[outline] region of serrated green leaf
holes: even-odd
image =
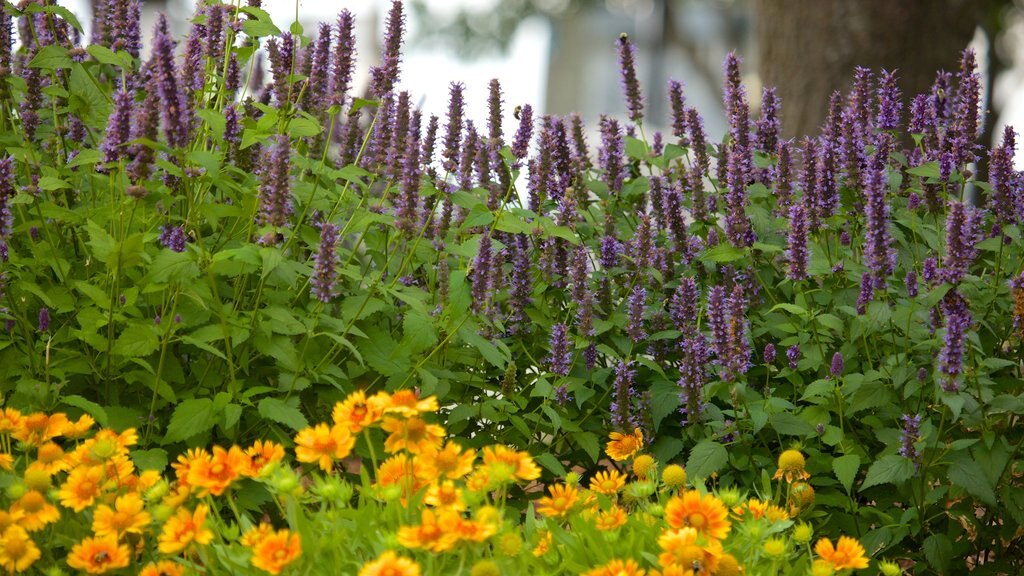
[[[685,468],[690,476],[694,478],[706,478],[723,467],[728,463],[728,452],[724,446],[709,439],[705,439],[697,444],[691,451]]]
[[[104,428],[109,427],[109,423],[106,410],[100,405],[85,398],[79,395],[69,395],[61,398],[62,403],[66,405],[76,407],[81,409],[91,416]]]
[[[969,493],[986,503],[995,506],[997,502],[994,488],[978,462],[972,459],[967,454],[963,454],[951,464],[948,472],[950,481],[954,484],[963,488]]]
[[[216,422],[215,406],[213,400],[209,398],[196,398],[183,401],[177,406],[167,428],[163,443],[168,444],[188,439],[211,430]]]
[[[855,454],[849,454],[834,459],[832,463],[832,467],[836,477],[843,486],[848,494],[851,492],[853,483],[860,466],[861,461],[859,456]]]
[[[168,455],[166,451],[160,448],[154,448],[145,450],[135,450],[130,453],[132,459],[139,470],[153,470],[162,472],[167,468],[168,462]]]
[[[563,477],[568,473],[563,465],[554,455],[546,451],[535,457],[536,461],[545,468],[557,476]]]
[[[55,44],[42,47],[36,54],[29,63],[29,67],[45,70],[52,70],[64,68],[70,68],[73,63],[66,48]]]
[[[907,458],[899,455],[886,455],[872,463],[860,488],[864,490],[873,486],[885,484],[898,484],[912,477],[914,470],[913,462]]]
[[[287,425],[294,430],[298,431],[309,426],[307,419],[296,406],[274,397],[264,397],[258,404],[258,411],[260,415],[272,421]]]
[[[716,263],[726,263],[741,259],[745,257],[745,252],[727,243],[723,243],[715,246],[703,252],[700,256],[701,261]]]
[[[159,337],[155,326],[150,320],[149,322],[132,324],[122,332],[115,342],[112,350],[113,354],[132,358],[143,357],[153,353],[159,348]]]

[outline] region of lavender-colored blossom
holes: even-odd
[[[919,208],[921,203],[921,199],[919,195],[914,192],[909,192],[907,199],[907,209],[911,211],[915,211]]]
[[[919,94],[911,101],[910,116],[910,120],[908,126],[908,131],[912,134],[926,135],[935,129],[936,119],[934,115],[934,109],[931,107],[928,94]]]
[[[623,169],[624,141],[619,124],[616,120],[603,116],[601,123],[602,147],[599,153],[599,158],[604,171],[605,181],[609,188],[610,193],[616,195],[621,191],[625,174]]]
[[[185,148],[188,144],[191,119],[187,113],[190,108],[184,91],[180,90],[177,78],[177,72],[174,62],[175,43],[169,33],[165,16],[160,14],[155,28],[150,65],[162,105],[164,129],[168,144],[173,148]]]
[[[695,159],[694,166],[699,169],[699,173],[702,177],[708,174],[710,169],[710,158],[707,151],[707,142],[703,119],[695,108],[687,108],[687,122],[690,132],[691,147],[695,155]]]
[[[793,161],[791,149],[792,141],[786,140],[779,140],[776,152],[778,158],[774,178],[774,194],[776,202],[775,214],[780,215],[787,214],[792,203],[793,189]]]
[[[178,253],[184,252],[186,247],[187,238],[183,227],[167,224],[162,227],[159,239],[160,243],[166,248]]]
[[[332,95],[330,88],[330,78],[331,34],[332,28],[330,24],[325,22],[320,23],[318,36],[311,48],[312,54],[309,76],[306,82],[305,97],[311,110],[318,111],[328,108]]]
[[[206,26],[201,24],[194,24],[186,40],[185,46],[184,59],[181,70],[181,84],[185,91],[183,101],[191,106],[195,93],[203,90],[206,81],[205,70],[205,40]],[[203,13],[203,7],[199,7],[196,15]]]
[[[901,417],[902,427],[901,426],[900,440],[901,446],[899,450],[899,454],[913,461],[917,470],[920,471],[921,462],[920,455],[916,448],[916,443],[920,437],[920,425],[922,417],[919,414],[915,415],[905,414]]]
[[[627,332],[632,340],[636,343],[638,343],[648,336],[644,326],[644,314],[646,309],[647,290],[638,284],[634,286],[628,300],[628,317]]]
[[[1024,338],[1024,272],[1020,273],[1009,281],[1011,296],[1013,300],[1013,327],[1015,332],[1020,338]]]
[[[339,234],[339,227],[334,224],[325,222],[320,225],[320,243],[316,254],[313,274],[310,283],[312,296],[324,303],[329,303],[334,295],[339,259],[337,252],[337,245]]]
[[[787,278],[793,281],[804,280],[808,278],[807,269],[810,263],[810,253],[807,246],[808,222],[806,211],[803,203],[795,203],[790,207],[789,214],[790,229],[787,239],[787,259],[788,263]]]
[[[345,102],[347,93],[352,83],[355,62],[356,46],[354,33],[355,21],[354,17],[347,9],[343,9],[337,19],[338,40],[334,47],[333,53],[331,75],[331,98],[330,105],[335,106],[342,106]]]
[[[762,92],[761,111],[761,117],[756,126],[756,136],[757,148],[763,152],[770,154],[777,150],[779,143],[779,136],[781,129],[781,122],[778,116],[779,110],[779,99],[775,87],[765,87]]]
[[[6,240],[12,235],[13,220],[13,216],[11,208],[11,201],[16,194],[14,166],[14,159],[10,156],[6,155],[0,159],[0,240],[6,248]],[[8,260],[4,256],[3,261]]]
[[[562,384],[555,389],[555,401],[558,405],[563,407],[572,401],[573,397],[570,393],[568,389],[568,385]]]
[[[904,278],[904,282],[907,291],[908,297],[913,298],[919,294],[918,276],[915,270],[909,270]]]
[[[952,146],[957,153],[957,165],[976,160],[973,148],[978,135],[980,122],[980,111],[981,77],[977,70],[977,64],[974,49],[966,49],[961,53],[960,68],[957,75],[957,85],[954,119],[955,141]]]
[[[623,250],[622,244],[613,236],[607,235],[601,239],[600,261],[603,268],[608,269],[615,267],[617,265],[619,256]]]
[[[1007,224],[1019,222],[1024,213],[1024,191],[1022,187],[1024,182],[1018,173],[1014,171],[1014,152],[1015,134],[1011,126],[1007,126],[1004,131],[1002,144],[991,149],[989,161],[989,182],[992,188],[991,209],[998,224]]]
[[[550,354],[547,359],[547,364],[549,371],[555,374],[563,376],[568,376],[572,361],[572,354],[570,350],[566,325],[559,323],[552,327],[549,343]]]
[[[839,203],[839,192],[836,179],[838,170],[836,165],[837,153],[832,142],[826,138],[820,138],[815,166],[816,189],[817,193],[815,198],[817,205],[814,210],[817,219],[824,219],[830,217],[834,214]]]
[[[843,355],[839,352],[835,352],[831,360],[830,373],[831,376],[836,378],[841,377],[844,371],[844,360]]]
[[[261,226],[286,227],[293,210],[290,187],[290,158],[291,150],[289,138],[284,135],[279,135],[273,139],[273,144],[265,153],[260,176],[259,198],[260,202],[258,221]]]
[[[295,62],[295,40],[291,33],[286,32],[281,35],[280,39],[274,38],[267,42],[268,55],[273,81],[273,93],[276,101],[280,107],[288,102],[291,95],[291,87],[289,78],[292,73]]]
[[[789,369],[796,370],[798,367],[798,363],[801,357],[801,351],[799,345],[793,345],[787,348],[786,355]]]
[[[868,304],[871,302],[874,296],[874,283],[870,272],[863,272],[861,279],[860,290],[856,304],[856,308],[858,315],[863,315],[866,313]]]
[[[957,392],[960,386],[958,378],[963,370],[963,361],[964,345],[966,341],[966,333],[970,328],[973,321],[967,302],[954,290],[950,290],[943,298],[940,304],[946,319],[945,332],[942,348],[939,355],[939,369],[943,376],[941,383],[942,389],[947,392]]]
[[[890,208],[886,198],[886,173],[884,169],[870,169],[867,174],[867,180],[865,188],[865,206],[866,228],[864,252],[864,262],[870,271],[877,287],[884,286],[885,278],[892,273],[895,266],[895,252],[891,246],[892,238],[889,230]]]
[[[684,339],[680,347],[681,356],[680,371],[680,377],[678,381],[680,404],[679,412],[682,417],[680,424],[684,426],[697,420],[704,407],[702,392],[708,377],[707,368],[710,358],[710,350],[703,335],[698,333],[692,337]]]
[[[895,72],[882,70],[878,86],[878,111],[875,124],[876,128],[882,130],[894,130],[898,128],[903,104],[902,105],[901,92],[897,83]]]
[[[457,176],[460,189],[465,190],[472,190],[475,184],[473,176],[476,163],[476,158],[481,143],[479,135],[472,121],[467,121],[465,137],[461,149],[461,158],[459,164]]]
[[[472,277],[472,307],[474,311],[479,312],[486,309],[491,295],[491,287],[492,277],[491,270],[493,259],[492,241],[489,234],[484,233],[480,236],[478,252],[473,262]]]
[[[732,381],[746,373],[750,366],[751,349],[750,349],[748,321],[746,317],[746,307],[747,303],[742,285],[736,283],[728,300],[728,325],[727,329],[728,343],[728,352],[723,362],[725,370],[722,378],[727,381]]]
[[[533,286],[533,280],[531,271],[530,250],[529,240],[525,234],[518,234],[513,237],[511,244],[512,252],[512,263],[511,278],[508,303],[511,310],[510,323],[516,330],[526,319],[525,309],[532,301],[531,297]]]
[[[952,284],[958,284],[967,273],[977,254],[976,246],[981,220],[979,211],[960,202],[952,201],[948,203],[946,229],[946,255],[943,263],[942,276],[945,281]]]
[[[671,79],[668,83],[668,94],[670,103],[673,135],[677,138],[677,142],[682,146],[687,146],[689,142],[688,134],[689,124],[688,112],[686,106],[686,100],[683,91],[683,83]]]
[[[622,33],[617,41],[620,65],[621,84],[623,89],[630,120],[639,123],[643,118],[643,101],[636,69],[636,47],[629,39],[627,34]]]
[[[129,140],[131,125],[131,115],[134,105],[134,98],[132,92],[121,89],[113,94],[114,107],[108,120],[105,137],[99,148],[104,154],[104,162],[116,162],[127,154],[124,146]]]
[[[615,370],[615,375],[612,385],[611,419],[612,427],[617,430],[626,430],[631,429],[630,424],[632,413],[631,399],[635,394],[634,381],[635,373],[625,361],[620,361]]]
[[[939,273],[936,257],[930,256],[925,258],[922,264],[922,277],[930,288],[941,282],[941,277]]]
[[[141,0],[114,0],[108,4],[106,13],[109,32],[112,41],[109,46],[114,52],[124,50],[134,58],[138,58],[141,50],[141,33],[140,26]]]
[[[445,171],[452,173],[456,171],[460,155],[459,147],[462,137],[464,101],[464,84],[457,82],[451,82],[446,131],[443,143],[442,156],[443,160],[442,165]]]
[[[776,346],[772,343],[767,343],[763,350],[763,360],[766,365],[770,365],[774,364],[777,355]]]
[[[533,109],[530,104],[526,104],[518,108],[519,125],[513,140],[511,147],[511,153],[516,160],[513,165],[513,169],[517,169],[521,166],[523,159],[527,156],[533,132]]]
[[[370,87],[371,93],[379,97],[392,91],[400,76],[401,47],[405,26],[405,17],[401,0],[393,0],[386,22],[380,65],[371,68],[370,73],[371,78]]]
[[[685,334],[692,332],[696,327],[700,292],[696,282],[692,277],[682,277],[679,285],[674,292],[670,302],[670,316],[677,330]]]
[[[38,332],[47,332],[49,328],[50,324],[50,312],[48,308],[44,307],[39,310],[38,315]]]

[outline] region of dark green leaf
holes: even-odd
[[[694,478],[706,478],[723,467],[728,463],[728,452],[724,446],[709,439],[705,439],[697,444],[692,450],[690,454],[685,468],[690,476]]]
[[[863,482],[860,489],[864,490],[873,486],[885,484],[898,484],[910,478],[914,473],[914,466],[912,461],[902,456],[896,455],[888,455],[880,458],[871,465]]]

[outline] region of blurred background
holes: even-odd
[[[744,59],[744,79],[752,105],[757,109],[762,85],[777,86],[782,100],[783,129],[787,136],[815,133],[823,120],[831,91],[847,89],[855,65],[898,70],[905,96],[929,89],[938,68],[956,72],[959,52],[968,45],[976,49],[985,87],[984,106],[991,112],[980,136],[988,142],[1007,122],[1024,128],[1024,0],[405,0],[409,17],[401,87],[412,92],[426,111],[441,115],[446,107],[449,82],[465,82],[470,117],[481,121],[486,115],[486,85],[491,78],[501,79],[508,114],[516,104],[531,103],[540,113],[563,114],[579,111],[592,126],[601,113],[624,115],[615,42],[623,31],[638,45],[639,74],[648,100],[645,122],[649,134],[668,125],[665,85],[670,78],[684,82],[688,101],[703,114],[709,135],[716,140],[726,131],[721,101],[722,60],[733,49]],[[343,7],[356,14],[360,73],[377,63],[388,0],[263,0],[263,6],[282,28],[297,18],[311,36],[319,21],[333,20]],[[143,31],[150,31],[157,11],[167,12],[177,32],[184,36],[195,0],[144,0]],[[66,5],[80,15],[87,28],[91,13],[90,0],[69,0]]]

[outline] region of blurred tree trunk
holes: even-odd
[[[855,65],[877,69],[897,70],[906,103],[916,94],[928,90],[938,69],[956,71],[958,64],[958,54],[970,41],[988,0],[757,0],[759,30],[760,74],[765,86],[776,86],[782,103],[783,133],[788,137],[816,134],[826,115],[829,97],[834,90],[848,90]],[[904,106],[904,119],[910,106]]]

